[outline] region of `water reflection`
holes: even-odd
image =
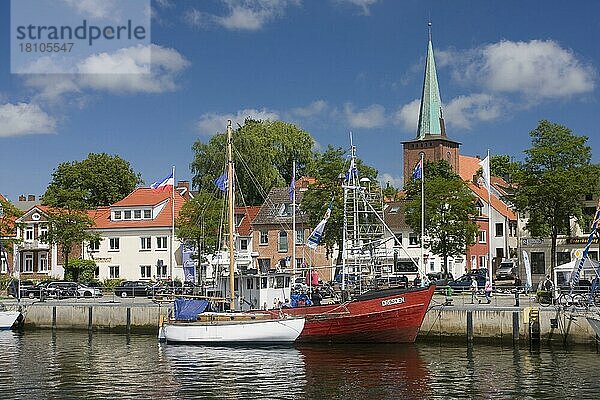
[[[362,398],[367,399],[387,399],[396,398],[402,393],[402,398],[411,399],[422,399],[429,390],[428,372],[418,351],[413,345],[369,345],[362,344],[349,346],[315,346],[303,345],[298,347],[303,356],[306,367],[306,378],[307,382],[305,393],[307,398],[332,399]]]

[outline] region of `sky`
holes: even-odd
[[[125,158],[148,185],[164,177],[175,165],[177,180],[191,180],[192,143],[208,141],[215,132],[224,132],[227,118],[241,124],[246,117],[283,120],[294,123],[311,134],[321,150],[329,146],[348,148],[351,131],[359,158],[378,169],[381,182],[402,186],[402,141],[415,139],[428,38],[428,21],[432,22],[432,38],[447,135],[451,139],[462,143],[461,154],[476,156],[507,154],[520,161],[531,144],[529,134],[543,118],[569,127],[575,134],[588,136],[594,163],[600,162],[598,77],[600,54],[600,1],[518,0],[468,0],[151,0],[151,43],[89,56],[87,64],[115,70],[110,74],[87,74],[83,69],[69,74],[11,74],[11,17],[9,0],[0,1],[0,192],[14,202],[20,194],[43,195],[55,168],[62,162],[84,160],[88,154],[104,152]],[[84,16],[109,16],[117,0],[53,0]],[[145,68],[146,73],[132,73]]]

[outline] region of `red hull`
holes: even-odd
[[[303,330],[297,341],[302,342],[375,343],[410,343],[415,341],[417,335],[434,292],[436,286],[431,286],[427,288],[406,290],[398,289],[389,289],[365,294],[359,299],[340,304],[293,308],[284,310],[288,314],[306,316],[306,322]]]

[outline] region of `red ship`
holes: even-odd
[[[409,289],[393,288],[369,291],[351,300],[343,303],[285,309],[286,314],[306,317],[305,327],[296,342],[370,343],[410,343],[414,342],[427,311],[436,286],[432,285],[425,288],[413,288]]]

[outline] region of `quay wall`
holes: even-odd
[[[595,333],[582,313],[576,314],[552,308],[520,307],[458,307],[438,305],[431,307],[426,314],[419,333],[419,340],[485,341],[490,342],[528,342],[532,337],[530,314],[539,311],[539,341],[548,342],[566,344],[592,344],[596,342]],[[114,304],[96,303],[76,304],[38,303],[23,305],[24,329],[45,328],[54,329],[107,330],[121,332],[149,333],[156,334],[161,315],[167,315],[171,304],[139,303],[120,303]]]
[[[526,308],[512,307],[467,308],[440,306],[434,306],[427,312],[419,333],[419,340],[435,340],[439,339],[461,341],[514,342],[528,342],[532,339],[536,339],[536,328],[534,324],[536,311],[539,312],[538,322],[539,330],[539,341],[548,343],[567,344],[593,344],[597,341],[595,333],[587,321],[584,313],[574,313],[552,308],[524,307]]]

